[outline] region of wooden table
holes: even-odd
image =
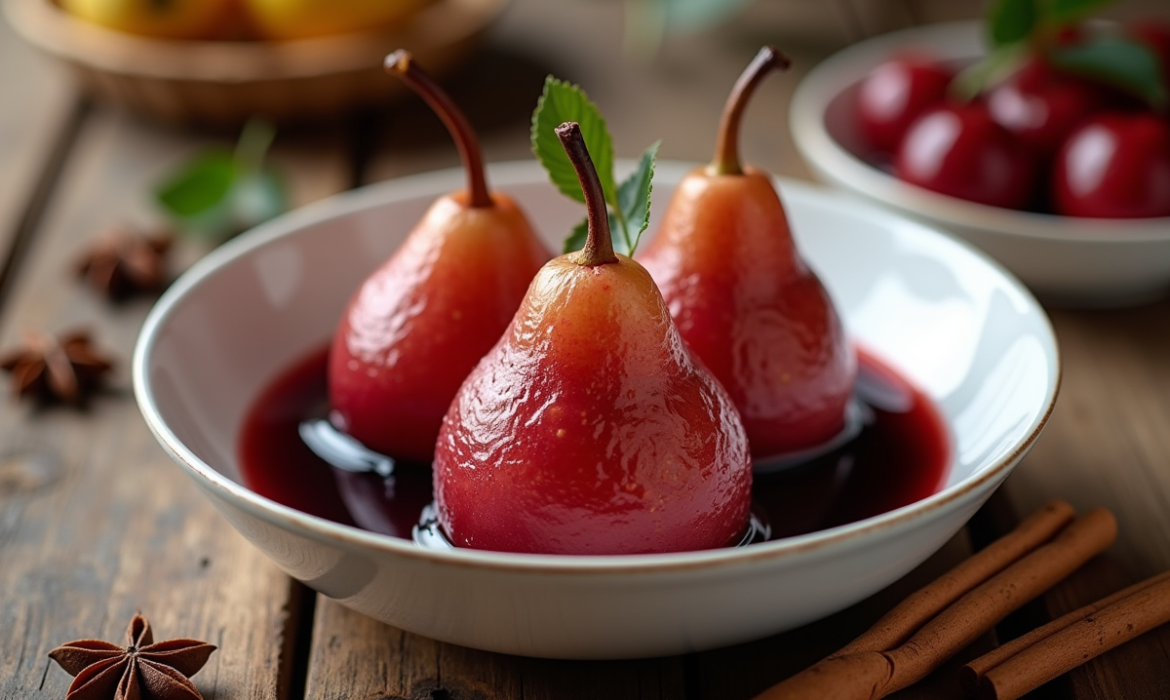
[[[748,699],[852,637],[891,604],[1001,531],[1013,517],[1055,497],[1065,498],[1082,510],[1097,505],[1113,508],[1122,525],[1118,545],[1016,620],[1018,629],[1170,566],[1170,301],[1118,312],[1051,310],[1063,354],[1064,380],[1060,400],[1043,438],[987,510],[920,570],[861,605],[809,627],[746,645],[679,657],[617,662],[562,662],[503,656],[440,643],[375,623],[293,582],[234,532],[152,440],[132,399],[127,369],[134,341],[150,301],[111,306],[72,280],[68,267],[85,242],[111,223],[152,221],[145,189],[194,150],[231,137],[160,126],[85,99],[56,68],[28,50],[0,23],[0,348],[12,347],[25,329],[93,328],[99,344],[120,360],[113,386],[84,413],[0,400],[0,698],[61,698],[70,680],[45,653],[63,641],[86,636],[117,640],[135,610],[151,618],[159,638],[196,637],[220,646],[195,682],[209,700],[244,698],[428,698],[432,699],[581,698]],[[807,176],[789,140],[784,117],[788,98],[802,71],[858,34],[906,23],[974,13],[972,3],[853,3],[758,3],[739,19],[701,38],[669,41],[654,63],[629,63],[620,56],[620,4],[572,1],[518,0],[492,32],[483,51],[451,84],[482,131],[489,160],[527,158],[527,118],[547,72],[584,84],[605,111],[621,154],[631,154],[661,136],[663,158],[706,160],[724,95],[740,69],[764,40],[789,48],[798,68],[764,86],[746,120],[743,147],[753,161],[782,175]],[[297,204],[368,182],[458,164],[442,126],[415,100],[385,112],[362,112],[330,125],[282,130],[271,157],[288,174]],[[1162,629],[1093,662],[1036,693],[1051,698],[1165,698],[1170,696],[1170,629]],[[952,676],[942,673],[898,697],[956,697]],[[177,258],[186,264],[204,251],[185,243]],[[967,654],[995,643],[989,636]]]

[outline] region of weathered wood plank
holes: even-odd
[[[576,662],[534,659],[496,654],[438,642],[385,625],[349,610],[334,601],[319,597],[307,683],[306,700],[340,700],[344,698],[447,698],[451,700],[544,699],[568,700],[604,697],[631,700],[648,697],[683,700],[683,688],[682,659],[657,659],[611,662]]]
[[[1170,420],[1170,368],[1165,350],[1170,344],[1170,300],[1134,309],[1107,311],[1050,310],[1062,353],[1063,373],[1061,392],[1056,409],[1040,441],[1009,481],[1006,489],[1022,513],[1051,497],[1064,497],[1082,510],[1097,506],[1109,507],[1119,518],[1120,536],[1109,557],[1093,563],[1045,598],[1050,614],[1058,615],[1100,598],[1139,579],[1170,568]],[[1113,651],[1073,672],[1068,678],[1077,699],[1163,697],[1170,682],[1170,629],[1163,628]]]
[[[32,225],[46,193],[59,160],[52,157],[55,149],[68,149],[67,137],[75,115],[74,104],[78,98],[63,71],[22,41],[4,19],[0,18],[0,85],[4,85],[3,106],[0,110],[0,286],[11,272],[7,257],[24,230]]]
[[[56,330],[82,324],[95,330],[96,342],[119,360],[111,390],[97,397],[85,414],[61,408],[38,410],[14,400],[0,401],[0,696],[7,698],[62,697],[70,679],[45,656],[57,644],[83,636],[119,640],[130,617],[139,609],[151,619],[159,639],[182,637],[204,638],[221,647],[195,681],[209,698],[277,698],[288,688],[287,672],[301,590],[231,529],[152,439],[132,399],[127,371],[133,344],[150,300],[112,307],[70,278],[69,265],[83,244],[109,222],[149,219],[145,188],[206,140],[148,124],[100,106],[86,123],[51,204],[51,210],[19,270],[0,330],[0,346],[11,346],[24,328]],[[273,158],[288,163],[300,202],[347,186],[348,168],[336,137],[291,148],[277,147]]]

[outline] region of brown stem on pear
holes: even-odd
[[[578,176],[585,198],[588,222],[588,233],[585,245],[577,259],[580,264],[590,267],[618,262],[612,246],[612,240],[604,194],[598,174],[586,146],[579,124],[575,122],[565,122],[555,130]]]
[[[774,47],[764,46],[741,75],[732,90],[724,109],[718,133],[715,155],[710,169],[715,175],[737,175],[743,173],[739,158],[739,137],[742,115],[750,98],[758,84],[773,70],[786,70],[790,65],[789,59]]]
[[[443,89],[424,71],[419,67],[410,52],[400,49],[385,57],[384,66],[386,71],[399,77],[414,91],[421,96],[443,121],[455,141],[468,176],[469,206],[477,208],[486,208],[494,205],[487,187],[481,150],[474,131],[463,112]]]

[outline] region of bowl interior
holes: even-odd
[[[219,483],[263,508],[281,508],[241,487],[236,451],[243,414],[262,388],[287,366],[328,343],[344,304],[365,275],[393,252],[436,195],[460,187],[463,173],[450,171],[381,184],[309,207],[265,226],[211,253],[168,291],[148,321],[136,357],[135,378],[144,412],[165,443],[202,477]],[[1036,435],[1054,401],[1059,372],[1054,340],[1044,312],[1019,284],[971,248],[924,227],[801,183],[782,182],[782,194],[804,255],[829,288],[853,337],[901,372],[934,399],[952,436],[952,461],[944,490],[927,501],[949,498],[976,481],[1007,469]],[[492,168],[491,183],[516,197],[553,248],[583,215],[583,207],[554,192],[536,163],[518,163]],[[654,193],[657,215],[688,166],[667,163],[659,166]],[[906,508],[928,507],[923,501]]]

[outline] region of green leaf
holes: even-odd
[[[180,219],[195,217],[208,212],[221,204],[235,182],[237,171],[231,154],[225,151],[211,151],[198,156],[161,184],[156,191],[157,199],[167,212]]]
[[[657,154],[662,141],[658,141],[646,149],[633,172],[623,180],[618,189],[618,197],[622,210],[624,220],[637,229],[631,238],[619,235],[623,225],[616,212],[609,211],[608,220],[615,252],[632,257],[638,246],[641,235],[649,225],[652,184]],[[568,253],[583,249],[588,233],[588,221],[584,220],[577,225],[564,243],[563,252]]]
[[[1107,83],[1145,99],[1156,109],[1164,109],[1169,102],[1160,64],[1156,55],[1145,45],[1127,38],[1108,36],[1099,36],[1086,43],[1054,49],[1049,56],[1053,65],[1065,71]]]
[[[575,226],[570,234],[564,241],[562,253],[565,254],[575,252],[583,249],[588,235],[588,219],[585,219]]]
[[[155,189],[155,198],[164,210],[183,231],[217,240],[223,240],[288,210],[288,203],[285,183],[276,172],[264,164],[264,159],[276,133],[271,123],[253,118],[244,127],[233,153],[216,148],[197,155]]]
[[[1115,0],[1049,0],[1045,9],[1045,19],[1051,22],[1059,24],[1066,24],[1080,20],[1117,1]]]
[[[631,239],[619,242],[615,236],[614,245],[615,251],[630,256],[636,251],[641,235],[649,225],[652,184],[658,150],[661,144],[660,139],[645,150],[633,172],[621,183],[618,189],[619,205],[626,221],[637,230]]]
[[[1039,10],[1036,0],[995,0],[989,7],[986,19],[990,39],[993,47],[1003,46],[1024,40],[1031,34],[1039,19]]]
[[[550,75],[546,79],[543,92],[532,117],[531,140],[533,152],[549,174],[550,181],[563,194],[584,203],[584,196],[576,173],[555,133],[555,128],[567,121],[574,121],[579,124],[587,147],[599,176],[607,203],[617,208],[617,196],[613,172],[613,144],[604,119],[596,106],[579,87],[557,79]]]

